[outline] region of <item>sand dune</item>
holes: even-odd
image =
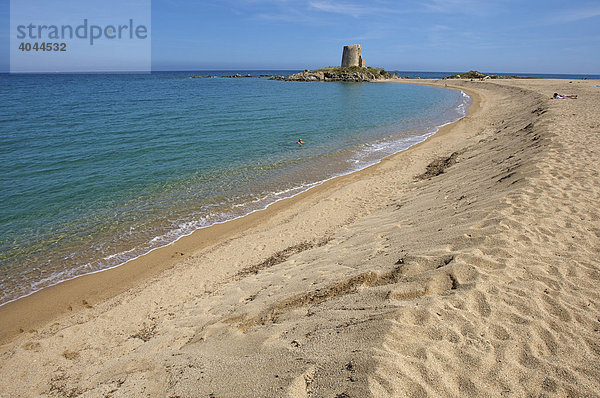
[[[362,172],[331,181],[262,216],[260,221],[203,249],[185,253],[175,266],[108,300],[72,297],[85,303],[39,328],[24,331],[3,344],[0,351],[0,396],[215,396],[238,397],[267,396],[318,397],[457,396],[597,396],[600,389],[600,166],[600,90],[593,81],[535,80],[425,82],[458,86],[475,95],[471,114],[422,143]],[[578,100],[549,100],[554,91],[578,94]]]

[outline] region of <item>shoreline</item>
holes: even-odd
[[[76,232],[72,239],[64,239],[46,251],[41,243],[35,244],[37,236],[28,236],[15,230],[8,235],[15,236],[14,243],[7,246],[16,254],[6,260],[7,272],[1,284],[0,307],[54,285],[88,274],[92,274],[117,267],[160,248],[167,246],[199,229],[229,221],[263,209],[278,201],[295,195],[331,179],[361,170],[380,161],[384,157],[406,149],[434,133],[447,123],[454,122],[464,116],[470,101],[463,91],[437,88],[441,96],[454,96],[445,113],[434,108],[429,112],[411,116],[401,108],[393,124],[394,128],[387,128],[388,119],[373,119],[379,125],[356,130],[356,138],[346,147],[334,148],[316,158],[314,153],[304,160],[305,155],[293,155],[295,150],[283,149],[292,157],[297,156],[296,162],[302,162],[292,167],[282,166],[277,179],[266,173],[257,180],[243,178],[249,184],[238,189],[229,179],[230,188],[226,188],[217,196],[203,188],[203,184],[186,187],[188,191],[203,192],[201,201],[191,200],[182,205],[175,199],[175,195],[191,198],[174,185],[168,192],[171,197],[169,210],[149,215],[146,209],[136,216],[125,202],[116,202],[113,208],[115,215],[105,233],[91,231],[83,236]],[[76,218],[71,221],[83,231],[85,226],[98,216],[91,212],[88,217]],[[153,193],[146,195],[145,203],[147,207],[156,202]],[[43,226],[47,229],[61,229],[60,225],[49,221]],[[36,203],[36,207],[43,204],[58,206],[60,202],[50,200]],[[312,144],[301,153],[315,152]],[[129,218],[136,221],[127,221],[126,216],[115,216],[119,213],[129,214]],[[64,213],[68,215],[69,201],[65,201]],[[318,153],[323,152],[315,141]],[[390,97],[389,105],[397,103]],[[276,163],[268,167],[281,168]],[[433,99],[438,97],[432,89]],[[41,269],[34,265],[45,264]],[[407,96],[395,95],[402,98]]]
[[[460,90],[471,97],[471,102],[465,115],[454,121],[445,123],[438,127],[423,140],[403,150],[387,156],[368,166],[323,180],[306,190],[289,197],[277,200],[265,207],[236,218],[200,228],[165,245],[152,249],[148,252],[118,265],[65,280],[0,305],[0,318],[4,320],[0,326],[0,344],[5,343],[15,336],[25,331],[32,330],[58,317],[93,305],[116,296],[164,272],[194,253],[205,249],[253,227],[272,217],[279,212],[296,204],[309,195],[325,194],[330,189],[344,183],[345,179],[353,180],[377,172],[377,166],[419,146],[465,119],[479,108],[479,96],[465,88],[453,85],[435,83],[438,79],[428,80],[422,79],[418,81],[395,80],[379,81],[375,83],[418,84]]]
[[[77,306],[36,329],[26,330],[0,346],[0,391],[9,396],[267,396],[296,397],[327,396],[454,396],[517,395],[594,396],[600,389],[598,331],[600,264],[598,260],[600,174],[597,159],[600,142],[600,92],[597,81],[573,82],[566,80],[507,80],[496,82],[452,82],[478,96],[468,116],[406,151],[390,156],[371,168],[333,180],[237,223],[239,229],[207,235],[207,248],[176,255],[171,268],[136,282],[125,292],[95,303],[86,295]],[[552,92],[578,94],[577,100],[551,101]],[[114,271],[94,275],[110,275],[114,285]]]
[[[418,137],[422,140],[411,144],[406,147],[372,162],[354,169],[350,169],[331,176],[319,181],[305,184],[307,186],[299,186],[287,189],[287,191],[298,191],[290,196],[285,196],[268,203],[262,207],[250,210],[246,213],[221,221],[217,221],[209,225],[196,228],[177,237],[172,241],[150,249],[120,263],[86,273],[61,280],[0,304],[0,308],[3,306],[32,295],[46,289],[81,277],[115,269],[149,254],[156,250],[160,250],[173,244],[181,239],[189,236],[200,230],[223,224],[243,218],[253,213],[262,211],[280,201],[292,198],[336,178],[359,172],[379,163],[384,159],[388,157],[407,150],[434,135],[442,128],[446,126],[457,122],[465,117],[472,102],[472,97],[464,92],[462,89],[456,89],[470,98],[467,102],[459,104],[457,108],[466,107],[467,111],[456,119],[452,121],[443,122],[442,124],[432,127],[431,131],[426,131],[422,134],[413,137]],[[370,83],[404,83],[401,81],[389,80],[387,81],[375,81]],[[279,192],[270,192],[267,196],[272,194],[279,195]],[[438,85],[430,85],[434,87],[441,87]],[[110,256],[122,254],[118,253]]]

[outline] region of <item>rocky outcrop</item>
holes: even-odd
[[[491,77],[478,71],[472,70],[471,71],[461,74],[455,74],[447,77],[447,79],[476,79],[489,78]]]
[[[313,71],[307,70],[287,76],[278,76],[270,79],[272,80],[295,81],[321,81],[356,82],[367,82],[378,81],[397,78],[397,76],[382,69],[361,67],[353,66],[355,67],[343,68],[328,68],[315,70]]]
[[[254,77],[250,74],[242,75],[238,73],[231,75],[221,76],[224,78],[247,78]]]
[[[492,79],[530,79],[533,77],[513,75],[509,76],[500,76],[493,74],[491,75],[485,74],[475,70],[470,71],[465,73],[459,74],[455,74],[447,77],[444,79],[477,79],[481,80]]]

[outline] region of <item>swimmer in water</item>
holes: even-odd
[[[304,142],[300,137],[299,140],[297,142],[298,145],[302,145]]]

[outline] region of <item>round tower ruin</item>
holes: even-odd
[[[356,66],[361,67],[365,67],[366,65],[364,60],[362,57],[362,50],[360,44],[344,46],[343,51],[341,67],[345,68],[346,67]]]

